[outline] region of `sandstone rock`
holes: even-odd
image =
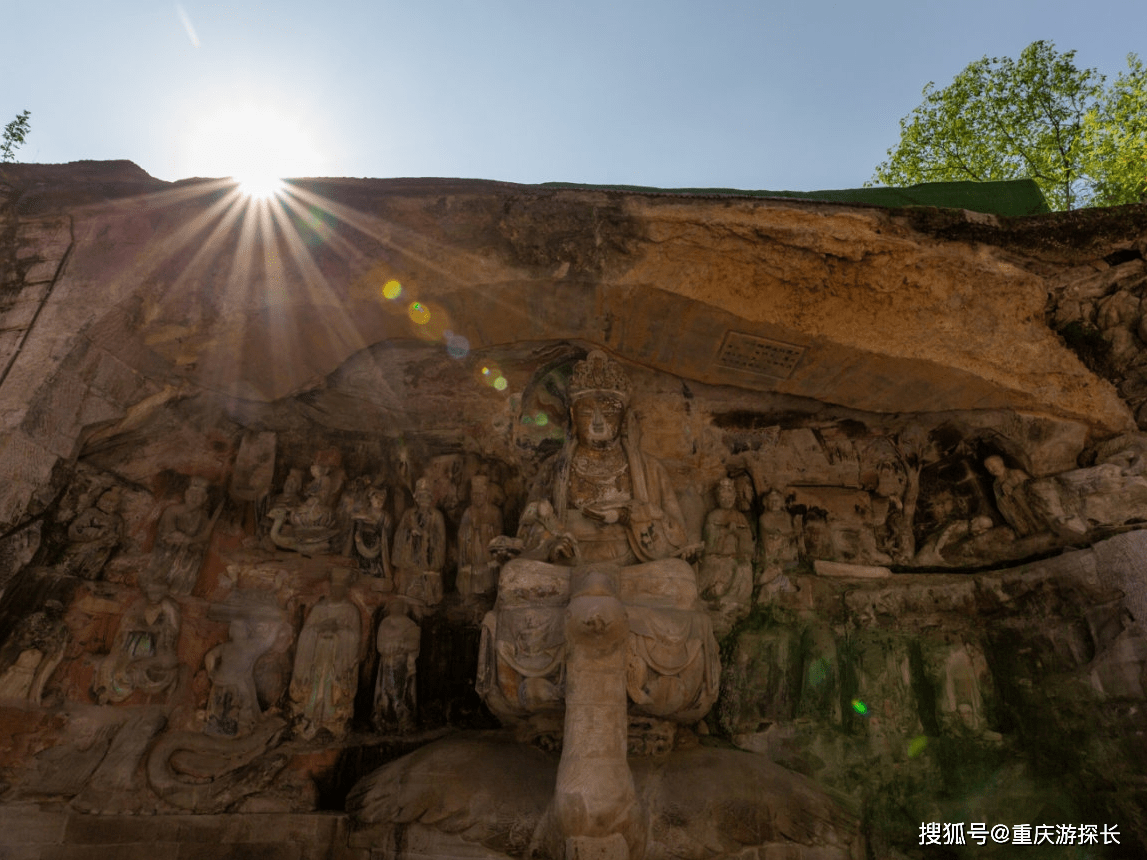
[[[444,180],[297,180],[285,192],[316,219],[283,225],[283,254],[249,254],[254,220],[212,220],[232,190],[225,182],[159,183],[128,163],[5,167],[0,223],[0,632],[0,688],[18,694],[0,709],[0,766],[11,797],[77,803],[58,853],[84,853],[85,810],[157,812],[151,833],[165,845],[250,825],[254,811],[305,831],[267,856],[543,856],[856,857],[862,825],[875,857],[916,852],[919,822],[967,814],[1127,821],[1127,844],[1147,845],[1141,796],[1147,493],[1141,383],[1147,214],[1135,206],[1022,219],[737,196],[691,196]],[[361,833],[273,814],[344,808],[350,786],[375,770],[350,799]],[[463,731],[495,725],[476,689],[538,747]],[[398,591],[411,615],[370,636],[368,622]],[[331,568],[362,574],[346,592],[323,597]],[[101,675],[121,681],[122,702],[91,703]],[[230,609],[249,599],[262,613],[229,632]],[[51,636],[31,630],[47,606],[62,608]],[[830,797],[824,786],[858,798],[864,823]],[[143,591],[161,581],[174,593],[149,601]],[[298,734],[286,731],[284,708],[302,719]]]

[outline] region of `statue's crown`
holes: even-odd
[[[592,350],[585,359],[576,363],[569,385],[571,399],[577,399],[588,394],[602,392],[613,394],[624,400],[628,399],[630,387],[629,379],[619,365],[600,350]]]

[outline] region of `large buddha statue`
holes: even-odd
[[[632,711],[681,722],[694,722],[706,713],[716,698],[719,668],[711,625],[699,599],[694,570],[678,554],[688,550],[683,517],[664,466],[641,450],[637,418],[629,409],[629,382],[621,368],[601,351],[594,351],[576,366],[570,384],[572,434],[560,454],[547,466],[531,497],[534,502],[549,501],[561,532],[537,546],[523,546],[521,555],[502,568],[495,611],[486,617],[479,686],[493,712],[510,721],[541,711],[562,708],[564,660],[555,658],[564,639],[565,608],[570,598],[570,568],[617,566],[617,597],[625,607],[629,625],[626,687]]]
[[[689,548],[683,517],[664,467],[641,450],[636,418],[629,408],[629,383],[621,368],[598,350],[576,365],[570,384],[572,434],[531,495],[537,510],[552,507],[548,529],[530,531],[519,552],[501,571],[495,608],[484,618],[477,688],[497,717],[529,734],[562,733],[562,749],[552,811],[566,845],[566,856],[638,857],[646,826],[627,761],[627,737],[642,726],[673,733],[672,723],[695,723],[710,709],[718,694],[719,662],[711,621],[700,599],[693,568],[679,556]]]

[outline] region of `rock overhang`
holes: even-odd
[[[1130,429],[1133,417],[1112,386],[1088,370],[1046,323],[1048,247],[1070,258],[1073,229],[1077,262],[1091,254],[1074,214],[1009,220],[963,211],[905,210],[802,200],[551,188],[469,180],[297,180],[271,208],[246,207],[219,181],[159,182],[125,162],[6,168],[18,216],[71,218],[74,244],[52,297],[64,309],[43,319],[61,326],[54,353],[81,336],[147,377],[236,398],[268,403],[314,389],[356,353],[386,342],[421,344],[445,366],[458,357],[448,349],[450,337],[477,357],[499,356],[515,343],[576,342],[601,345],[624,359],[697,382],[812,399],[852,409],[882,413],[1009,409],[1084,423],[1097,436]],[[1142,234],[1147,212],[1128,214],[1123,244]],[[386,299],[382,288],[392,280],[402,284],[401,296]],[[413,319],[414,301],[430,319]],[[1035,241],[1049,234],[1061,235],[1060,243]],[[1036,219],[1048,227],[1031,235]]]

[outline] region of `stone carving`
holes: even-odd
[[[366,492],[367,507],[356,511],[352,514],[351,543],[345,554],[352,554],[359,560],[359,570],[365,574],[393,583],[393,576],[391,564],[390,535],[392,520],[385,508],[388,494],[386,486],[370,487]]]
[[[304,528],[319,528],[335,526],[335,513],[345,476],[339,465],[341,458],[336,448],[318,453],[310,469],[311,480],[305,489],[305,494],[301,503],[292,513],[292,520],[295,525]]]
[[[423,602],[427,607],[436,605],[442,601],[441,573],[445,565],[446,555],[446,537],[444,516],[434,505],[429,483],[424,478],[418,480],[414,491],[415,507],[405,512],[396,531],[392,559],[398,593]]]
[[[214,611],[212,615],[229,619],[229,639],[209,650],[204,657],[204,663],[211,685],[205,717],[204,731],[208,734],[228,737],[250,734],[262,716],[255,670],[258,661],[274,647],[287,623],[283,613],[271,604],[237,600]]]
[[[783,494],[775,489],[768,492],[765,498],[765,509],[759,519],[758,530],[757,559],[759,567],[757,578],[759,602],[766,602],[768,593],[772,592],[771,584],[787,570],[794,568],[798,562],[803,549],[800,518],[792,516],[785,508]]]
[[[997,508],[1003,518],[1019,537],[1026,537],[1044,531],[1045,525],[1034,511],[1028,489],[1032,479],[1027,473],[1020,469],[1006,467],[1001,456],[993,455],[984,459],[984,466],[994,479],[993,488]]]
[[[156,734],[163,729],[168,720],[159,708],[149,707],[129,716],[116,733],[103,759],[71,804],[73,808],[86,812],[104,814],[134,813],[139,811],[144,801],[141,780],[137,775],[141,761]]]
[[[303,472],[302,468],[291,468],[284,482],[281,493],[272,500],[271,508],[283,508],[289,512],[302,503]]]
[[[562,752],[557,774],[553,807],[565,843],[565,858],[588,856],[625,858],[643,855],[645,823],[638,807],[632,774],[627,763],[626,641],[628,633],[625,608],[618,598],[618,570],[610,565],[590,566],[574,572],[564,631],[569,653],[567,664],[566,704]]]
[[[754,555],[755,545],[748,518],[734,507],[736,500],[736,488],[732,478],[722,478],[717,489],[718,507],[707,515],[704,527],[704,555],[701,560],[698,583],[702,598],[709,603],[710,609],[718,612],[726,627],[747,614],[751,605],[753,582],[752,560]]]
[[[489,547],[492,541],[502,534],[503,523],[501,510],[490,499],[489,480],[484,476],[475,476],[471,481],[471,505],[464,513],[459,527],[458,546],[458,567],[457,590],[464,596],[485,595],[495,590],[498,568],[497,563],[491,556]]]
[[[323,554],[329,552],[331,542],[340,532],[336,514],[345,476],[341,466],[341,455],[336,448],[318,452],[310,469],[311,480],[304,489],[301,470],[293,469],[286,479],[282,493],[273,500],[266,516],[272,521],[269,537],[278,548],[309,554]]]
[[[288,762],[288,755],[273,752],[286,728],[286,722],[277,716],[265,719],[252,734],[238,738],[209,737],[197,732],[173,732],[160,737],[148,755],[146,770],[148,781],[155,793],[174,806],[202,813],[221,813],[249,795],[265,789]]]
[[[995,479],[993,487],[997,509],[1019,539],[1050,535],[1061,540],[1076,540],[1096,527],[1109,527],[1142,520],[1147,516],[1147,478],[1143,477],[1134,445],[1129,442],[1127,452],[1106,450],[1106,460],[1092,466],[1034,479],[1021,469],[1007,467],[1000,456],[994,455],[985,459],[984,466]]]
[[[65,572],[90,580],[96,580],[123,538],[124,522],[118,512],[121,496],[120,488],[114,487],[103,492],[95,503],[79,514],[68,527],[69,544],[64,554],[62,565]]]
[[[985,555],[984,550],[988,541],[992,539],[991,531],[1006,533],[994,536],[996,540],[1014,541],[1015,537],[1010,529],[1002,527],[994,530],[991,518],[983,515],[970,518],[951,521],[927,537],[913,559],[913,564],[919,567],[954,566],[974,563]]]
[[[99,664],[93,679],[92,690],[100,704],[124,701],[138,689],[150,698],[170,691],[180,676],[177,649],[180,628],[180,613],[178,607],[167,595],[162,584],[152,582],[145,586],[145,593],[127,611],[121,620],[111,651]]]
[[[69,638],[69,632],[62,619],[63,606],[58,600],[48,600],[43,609],[30,615],[22,621],[0,651],[0,699],[21,700],[37,705],[41,702],[45,686],[52,673],[62,660]]]
[[[290,688],[291,707],[301,735],[309,739],[324,729],[337,738],[345,735],[353,712],[362,637],[362,623],[359,609],[349,598],[349,581],[353,572],[335,567],[330,573],[330,593],[316,603],[308,615],[298,638]]]
[[[700,600],[693,568],[678,556],[690,551],[681,514],[665,469],[641,450],[638,424],[628,405],[628,381],[619,367],[598,350],[576,365],[570,386],[573,433],[537,491],[536,501],[547,495],[554,511],[552,521],[539,503],[529,520],[528,533],[542,544],[522,547],[523,553],[503,566],[495,609],[484,618],[477,687],[494,713],[512,724],[559,712],[565,699],[563,766],[569,777],[559,776],[554,809],[565,837],[584,850],[625,857],[626,844],[642,831],[634,816],[632,787],[626,762],[627,712],[691,723],[705,714],[716,698],[719,669],[711,622]]]
[[[376,640],[379,663],[374,695],[372,722],[379,731],[393,731],[405,732],[413,729],[417,708],[416,685],[417,662],[421,645],[421,631],[417,623],[408,617],[406,601],[401,598],[394,598],[387,604],[385,617],[379,623]]]
[[[189,595],[196,585],[212,529],[220,511],[211,517],[207,512],[208,483],[204,478],[192,478],[181,502],[168,507],[160,518],[148,577],[148,581],[163,584],[173,595]]]
[[[990,732],[981,690],[991,689],[991,679],[986,659],[980,647],[975,642],[955,640],[949,643],[949,649],[937,659],[940,679],[936,692],[937,718],[949,734],[968,734],[982,736],[988,735],[998,740],[999,736]]]

